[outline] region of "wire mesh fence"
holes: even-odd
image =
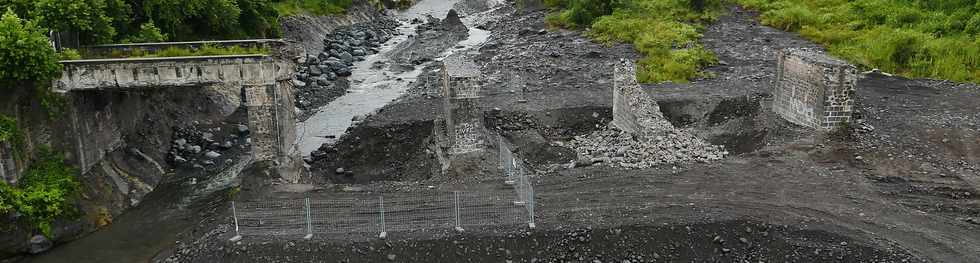
[[[383,237],[390,232],[415,232],[419,231],[479,229],[490,226],[518,226],[530,223],[530,216],[527,209],[514,200],[513,194],[509,191],[472,191],[391,193],[381,194],[352,194],[324,199],[273,200],[241,202],[232,203],[238,234],[245,236],[275,236],[312,238],[318,236],[330,236],[340,234],[361,234],[367,236],[379,235]]]
[[[483,229],[488,227],[525,225],[534,229],[534,192],[525,167],[503,142],[503,138],[498,138],[501,165],[507,187],[468,191],[427,191],[372,194],[360,193],[335,194],[327,197],[237,202],[231,202],[236,234],[234,240],[247,236],[273,236],[314,238],[347,235],[379,236],[383,238],[390,232],[408,232],[450,230]]]
[[[513,186],[516,197],[515,203],[525,208],[529,216],[529,221],[530,227],[534,227],[533,221],[534,211],[534,196],[533,187],[529,179],[529,173],[526,167],[520,159],[515,157],[512,150],[507,146],[502,137],[498,136],[498,142],[499,158],[502,169],[506,178],[506,183]]]

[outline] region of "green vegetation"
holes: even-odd
[[[802,36],[824,45],[832,54],[868,68],[876,68],[910,77],[927,77],[963,81],[980,82],[980,38],[980,2],[972,0],[736,0],[742,5],[762,12],[762,20],[764,24],[790,31],[799,32]]]
[[[77,33],[81,45],[113,43],[153,42],[277,37],[280,33],[277,20],[280,16],[304,13],[320,15],[341,13],[352,4],[352,0],[0,0],[0,11],[5,12],[0,23],[0,81],[25,81],[46,82],[56,77],[60,70],[59,58],[74,58],[78,54],[68,51],[56,55],[48,43],[47,34],[49,30]],[[204,54],[238,54],[244,51],[207,49],[202,51],[189,52],[178,50],[168,50],[159,55],[151,54],[146,56],[171,56],[164,53],[192,55],[196,52]],[[251,50],[243,52],[255,53]]]
[[[323,15],[336,14],[344,12],[348,7],[352,5],[352,0],[277,0],[274,4],[274,8],[280,15],[285,16],[302,14]]]
[[[172,57],[201,56],[236,55],[265,54],[269,54],[269,50],[264,47],[221,46],[210,44],[205,44],[197,48],[175,47],[170,47],[158,50],[146,50],[138,48],[131,50],[113,50],[112,54],[108,54],[104,57],[111,58],[135,58],[140,57],[149,58]],[[85,57],[100,57],[95,55],[88,55]]]
[[[19,212],[23,217],[23,221],[39,230],[46,235],[50,235],[50,225],[56,218],[68,215],[74,210],[72,206],[73,201],[77,196],[80,186],[75,177],[79,170],[65,164],[62,157],[46,149],[41,149],[38,158],[26,170],[16,186],[9,185],[5,182],[0,181],[0,216],[12,212]],[[20,139],[20,132],[15,119],[0,114],[0,142],[11,143],[15,156],[19,156],[21,146]]]
[[[58,55],[58,60],[77,60],[82,58],[81,54],[76,50],[74,49],[66,48],[59,52]]]
[[[717,0],[545,0],[546,5],[559,8],[559,11],[547,17],[547,21],[550,25],[571,28],[589,28],[587,34],[598,42],[605,43],[621,42],[632,43],[644,57],[638,61],[637,74],[638,81],[647,83],[668,81],[683,82],[704,75],[699,69],[717,62],[716,57],[699,43],[704,25],[717,19],[721,12],[721,3]]]
[[[162,33],[160,29],[151,21],[148,21],[141,25],[139,31],[134,35],[120,42],[129,43],[150,43],[163,42],[167,40],[167,35]]]
[[[147,52],[139,54],[135,54],[135,57],[171,57],[194,56],[206,56],[229,55],[265,54],[269,53],[268,49],[261,47],[252,47],[230,46],[225,47],[210,45],[205,45],[196,49],[192,49],[173,47],[151,52]]]
[[[0,81],[22,81],[45,80],[51,79],[60,74],[61,66],[57,61],[57,55],[51,47],[43,29],[39,27],[33,22],[21,19],[9,8],[0,18],[0,60],[2,64],[0,68]],[[2,89],[7,87],[0,87]]]
[[[19,131],[18,126],[16,120],[8,116],[0,114],[0,142],[16,142],[19,136]]]
[[[23,215],[23,221],[41,231],[45,236],[50,236],[51,225],[55,219],[72,214],[75,210],[72,205],[77,196],[81,186],[75,177],[79,170],[65,164],[62,157],[47,151],[27,169],[16,187],[11,186],[4,182],[0,182],[0,210],[15,211]]]

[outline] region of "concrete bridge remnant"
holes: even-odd
[[[850,122],[853,109],[853,101],[858,75],[856,67],[819,51],[801,48],[789,48],[779,51],[778,56],[777,77],[773,92],[773,109],[775,113],[790,122],[795,124],[814,129],[828,131]]]
[[[480,106],[480,87],[479,83],[480,71],[477,65],[459,54],[443,59],[442,80],[443,116],[435,121],[433,132],[442,169],[444,173],[451,169],[460,174],[469,167],[480,167],[480,165],[469,165],[489,160],[486,156],[490,156],[488,134],[484,121],[483,112]]]
[[[635,134],[644,135],[656,134],[657,133],[674,129],[673,125],[666,119],[660,109],[659,105],[655,99],[644,92],[636,79],[636,73],[635,64],[631,61],[622,59],[614,68],[613,107],[613,125],[621,130]]]
[[[291,80],[294,68],[289,61],[274,55],[255,54],[251,55],[200,56],[190,57],[94,59],[62,61],[64,71],[61,77],[54,81],[53,88],[55,92],[67,93],[92,90],[134,92],[150,89],[162,89],[180,87],[216,87],[220,89],[230,89],[227,93],[244,94],[244,105],[248,111],[248,124],[252,142],[251,150],[255,161],[269,160],[286,161],[294,153],[295,116]],[[79,161],[84,171],[95,162],[86,161],[87,151],[101,151],[79,145]],[[168,43],[154,43],[142,48],[152,48],[159,45],[172,46]],[[248,41],[227,41],[233,44],[255,44]],[[131,44],[117,46],[124,49],[140,48]],[[254,40],[268,45],[269,40]],[[106,46],[98,46],[99,50],[110,48]]]

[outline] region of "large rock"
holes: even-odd
[[[339,57],[340,59],[346,63],[349,63],[354,61],[354,60],[353,56],[349,53],[345,51],[344,52],[340,52]]]
[[[350,68],[345,67],[343,68],[342,68],[335,73],[339,76],[341,76],[346,77],[351,75],[352,74],[350,70]]]
[[[34,235],[29,241],[30,244],[28,252],[32,254],[38,254],[46,251],[50,249],[53,245],[53,243],[43,235]]]

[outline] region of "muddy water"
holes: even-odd
[[[428,14],[442,19],[458,0],[423,0],[407,10],[395,13],[395,17],[403,23],[398,29],[402,34],[393,38],[383,45],[379,53],[370,56],[355,64],[350,77],[351,86],[347,94],[318,109],[316,114],[297,125],[297,143],[303,156],[308,155],[325,143],[334,143],[352,125],[354,116],[363,116],[376,111],[401,96],[413,81],[419,81],[418,77],[422,72],[422,66],[418,66],[414,70],[406,71],[395,66],[389,65],[374,69],[371,65],[381,64],[389,60],[389,56],[396,46],[415,33],[415,26],[408,23],[412,18],[423,17]],[[490,36],[490,31],[476,29],[474,25],[481,15],[478,14],[461,19],[469,29],[469,37],[457,44],[455,48],[445,51],[437,61],[456,52],[484,44]],[[436,80],[420,80],[424,81],[438,81]]]
[[[178,238],[176,234],[184,232],[198,224],[203,217],[203,212],[224,208],[226,196],[222,190],[231,186],[237,177],[253,160],[247,156],[239,160],[231,167],[208,180],[199,183],[183,178],[177,178],[163,182],[146,197],[143,203],[115,218],[113,223],[107,227],[74,241],[56,246],[51,251],[20,261],[35,263],[58,262],[91,263],[114,262],[147,262],[158,253],[174,245]]]

